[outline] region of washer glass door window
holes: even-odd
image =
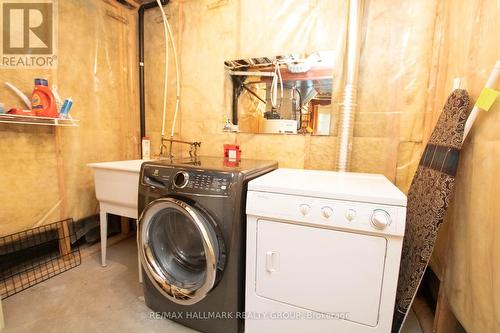
[[[180,200],[169,198],[153,201],[145,210],[140,219],[140,236],[141,258],[144,269],[160,292],[175,303],[188,305],[196,303],[203,299],[215,285],[218,279],[219,270],[223,266],[225,257],[223,243],[217,232],[215,224],[206,213]]]

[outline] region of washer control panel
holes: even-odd
[[[229,195],[233,173],[217,172],[209,170],[194,170],[150,165],[145,168],[142,175],[141,184],[147,186],[160,190],[168,190],[180,193],[193,194],[208,195],[225,196]]]
[[[188,171],[189,179],[184,189],[191,193],[209,194],[216,195],[228,195],[231,182],[232,174],[224,174],[220,173],[208,172]]]

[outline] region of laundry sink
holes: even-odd
[[[107,227],[107,214],[113,214],[134,219],[138,219],[138,189],[139,177],[141,166],[144,160],[128,160],[121,161],[87,164],[95,171],[95,188],[96,196],[99,202],[100,212],[101,259],[102,261],[102,266],[106,266]],[[142,281],[141,269],[139,271],[139,281]]]
[[[95,188],[96,196],[101,206],[104,205],[108,206],[107,212],[119,215],[133,218],[137,218],[137,206],[138,186],[140,169],[144,160],[127,160],[125,161],[119,161],[99,163],[92,163],[87,165],[95,170]]]

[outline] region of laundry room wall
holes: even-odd
[[[138,158],[138,141],[137,82],[136,13],[128,10],[116,3],[99,0],[64,0],[58,2],[59,36],[58,67],[54,70],[20,70],[0,68],[0,102],[5,103],[7,107],[22,106],[22,101],[3,85],[7,80],[31,97],[34,77],[44,77],[57,84],[59,93],[62,98],[72,97],[74,104],[70,115],[80,120],[80,128],[57,128],[28,125],[0,124],[0,196],[2,200],[0,207],[0,236],[37,225],[68,217],[77,219],[97,212],[97,203],[94,191],[93,176],[86,163],[94,162]]]
[[[366,1],[361,54],[358,105],[355,121],[351,171],[383,173],[405,192],[409,187],[422,152],[456,77],[462,77],[462,87],[468,89],[475,101],[500,52],[497,34],[499,10],[497,0],[474,1],[458,5],[450,1],[383,1]],[[240,144],[244,157],[276,159],[284,167],[335,170],[337,133],[327,137],[303,135],[228,134],[222,132],[223,119],[230,111],[229,87],[224,75],[223,60],[326,49],[337,49],[337,67],[334,74],[334,104],[339,104],[342,90],[339,84],[343,71],[347,10],[345,1],[209,1],[173,0],[166,8],[178,47],[181,70],[181,114],[176,129],[176,138],[192,141],[202,141],[201,154],[221,156],[224,142]],[[433,270],[443,279],[447,298],[454,313],[468,332],[500,331],[497,294],[500,282],[494,279],[495,263],[500,262],[498,245],[494,241],[499,235],[493,224],[499,218],[500,210],[495,203],[499,179],[495,175],[500,163],[498,145],[498,109],[481,116],[464,147],[457,178],[456,196],[452,201],[450,212],[440,234],[431,263]],[[151,10],[146,17],[146,57],[148,114],[148,132],[151,136],[153,153],[158,153],[162,98],[164,42],[159,10]],[[170,58],[169,97],[166,128],[170,129],[175,87],[173,58]],[[338,122],[338,107],[333,107],[334,121]]]
[[[176,137],[185,140],[202,142],[201,155],[223,155],[223,143],[238,143],[245,158],[264,158],[278,160],[283,167],[335,170],[337,139],[336,131],[330,136],[246,134],[227,134],[222,131],[224,117],[231,112],[230,85],[226,80],[223,60],[276,55],[291,52],[306,52],[331,49],[336,50],[336,67],[334,71],[334,123],[338,122],[338,104],[341,98],[344,55],[348,9],[346,1],[286,1],[208,1],[172,0],[166,9],[176,39],[181,70],[181,104],[179,121],[176,127]],[[351,171],[383,173],[404,190],[408,188],[422,150],[425,125],[424,117],[428,113],[427,88],[430,77],[437,4],[436,0],[414,1],[384,1],[366,1],[361,55],[358,108],[355,122]],[[161,129],[161,110],[163,94],[164,39],[159,10],[151,10],[146,13],[146,43],[147,131],[152,140],[153,154],[157,154]],[[173,57],[171,51],[168,93],[167,134],[170,129],[174,110],[175,76]]]
[[[454,198],[442,231],[438,240],[434,260],[442,270],[446,297],[453,311],[467,332],[500,332],[500,274],[498,274],[500,261],[500,230],[497,225],[500,218],[500,209],[498,202],[500,183],[498,172],[500,165],[500,103],[497,102],[489,112],[481,112],[462,149],[458,172]],[[438,24],[442,29],[441,39],[436,46],[438,57],[435,66],[437,70],[433,86],[436,105],[442,105],[452,88],[454,79],[461,79],[462,87],[469,91],[473,103],[477,99],[495,63],[499,60],[500,46],[498,35],[500,28],[500,6],[497,0],[487,1],[471,1],[458,4],[454,1],[442,1],[438,11]],[[439,111],[429,121],[432,125],[438,119]]]

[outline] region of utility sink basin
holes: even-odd
[[[121,161],[87,164],[94,170],[95,176],[95,190],[100,209],[100,222],[101,254],[102,266],[106,266],[107,228],[107,214],[113,214],[134,219],[138,219],[138,185],[141,166],[144,160],[128,160]],[[142,276],[141,271],[139,268],[139,281],[142,282]],[[140,260],[138,256],[138,263],[140,268]]]
[[[106,212],[133,218],[137,218],[137,204],[139,176],[141,166],[144,160],[128,160],[121,161],[87,164],[95,171],[95,186],[96,196],[101,206],[106,204],[107,208]]]

